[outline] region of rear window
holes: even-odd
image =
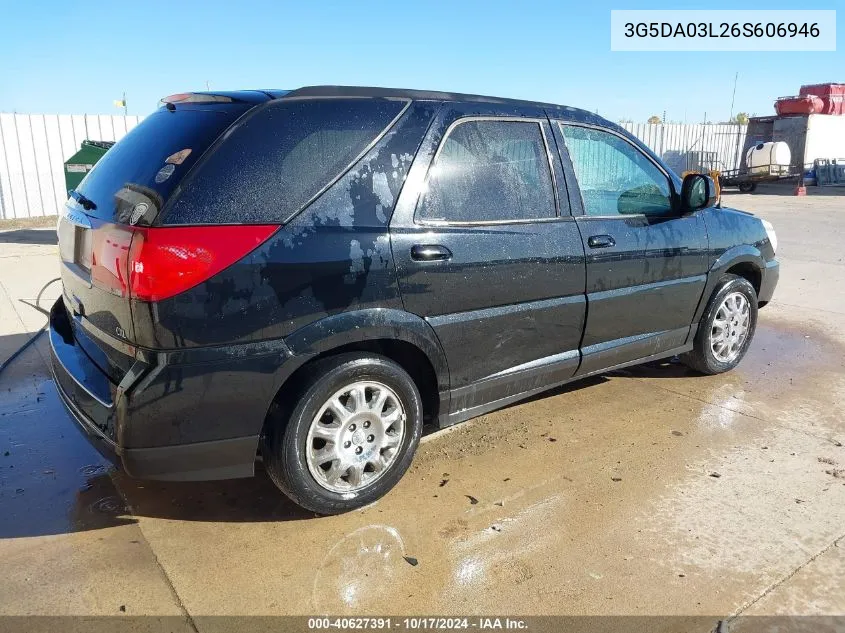
[[[453,222],[478,222],[521,221],[556,217],[555,201],[548,158],[540,124],[532,121],[468,120],[459,122],[443,141],[429,173],[427,191],[421,201],[417,217],[423,220]]]
[[[266,104],[244,119],[183,184],[181,192],[164,218],[165,224],[250,223],[274,223],[286,221],[325,187],[345,171],[354,161],[389,125],[406,105],[405,101],[366,99],[282,100]]]
[[[76,190],[96,204],[96,209],[86,210],[87,214],[106,220],[112,220],[122,223],[150,223],[174,191],[180,180],[208,147],[245,109],[229,108],[225,110],[196,110],[179,108],[173,112],[163,108],[146,118],[103,156]]]

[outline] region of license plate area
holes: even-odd
[[[93,232],[90,223],[84,215],[77,212],[73,211],[64,213],[57,224],[57,235],[60,255],[63,263],[78,276],[90,283],[90,278],[92,263]]]

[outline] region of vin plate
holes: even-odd
[[[611,51],[836,51],[836,10],[611,10]]]

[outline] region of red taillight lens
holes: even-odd
[[[177,93],[164,97],[159,101],[162,103],[176,103],[188,100],[192,95],[189,93]]]
[[[254,225],[232,226],[215,226],[135,228],[128,259],[129,288],[132,297],[146,301],[159,301],[187,290],[206,280],[245,256],[274,233],[279,227],[275,225]]]
[[[208,93],[179,93],[167,96],[161,99],[159,103],[169,103],[173,104],[178,103],[231,103],[235,101],[232,97]]]
[[[85,239],[81,240],[77,239],[77,248],[79,252],[75,257],[76,261],[90,262],[90,271],[92,284],[118,296],[124,297],[128,295],[128,258],[130,246],[134,234],[132,228],[114,224],[103,224],[97,228],[85,231]]]

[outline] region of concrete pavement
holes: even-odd
[[[726,194],[724,204],[753,211],[775,223],[782,278],[773,302],[761,311],[757,335],[748,355],[736,372],[702,378],[671,362],[637,367],[571,385],[426,438],[409,473],[385,499],[363,510],[338,517],[314,518],[283,499],[263,473],[251,480],[189,484],[132,481],[105,465],[75,430],[59,404],[47,372],[45,340],[25,352],[0,378],[0,614],[147,614],[179,616],[186,627],[203,628],[201,616],[236,614],[704,614],[845,614],[845,407],[845,261],[845,197],[830,195],[795,198],[786,191],[762,189],[753,195]],[[33,299],[42,285],[57,274],[56,249],[48,235],[0,233],[0,360],[43,323],[43,316],[18,299]],[[43,305],[59,293],[54,285]]]

